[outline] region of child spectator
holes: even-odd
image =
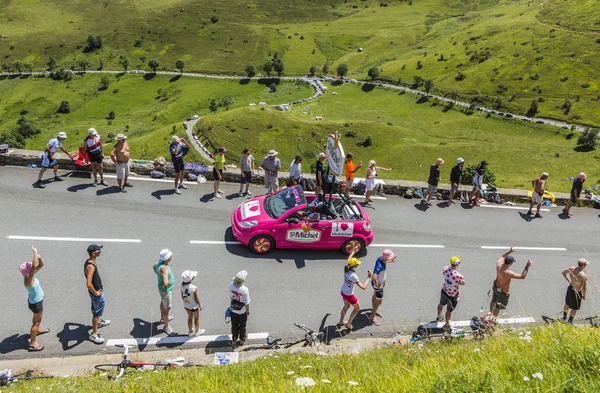
[[[188,328],[190,337],[199,336],[205,333],[205,329],[200,329],[199,312],[203,310],[203,308],[198,295],[197,287],[191,283],[197,275],[198,271],[191,271],[187,270],[182,273],[182,281],[181,294],[185,309],[188,315]]]

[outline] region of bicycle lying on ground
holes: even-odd
[[[268,350],[289,348],[300,343],[304,342],[304,347],[308,346],[312,347],[324,342],[325,342],[325,334],[322,332],[316,332],[302,324],[293,323],[297,328],[302,329],[305,333],[302,339],[291,342],[282,342],[282,338],[276,338],[272,336],[267,336],[266,343],[257,345],[242,349],[242,351]]]
[[[33,376],[34,370],[28,370],[24,372],[17,374],[13,375],[11,369],[5,369],[0,371],[0,386],[5,387],[12,383],[17,382],[21,380],[46,379],[53,378],[53,376]]]
[[[473,317],[470,322],[470,326],[471,330],[465,330],[452,327],[449,328],[445,327],[445,323],[435,321],[428,323],[421,324],[413,333],[409,342],[414,343],[418,341],[434,339],[446,339],[463,338],[469,336],[473,336],[473,338],[478,339],[490,334],[494,331],[496,324],[495,318],[489,313],[482,317]]]
[[[580,321],[584,321],[589,322],[589,323],[591,327],[600,328],[600,322],[599,317],[597,314],[596,316],[592,316],[583,318],[579,318],[576,320]],[[553,318],[542,315],[542,318],[546,324],[551,324],[555,322],[557,322],[568,323],[568,322],[561,318]]]
[[[100,364],[95,366],[95,369],[99,371],[113,372],[117,372],[117,375],[108,375],[108,378],[112,380],[118,380],[124,373],[127,368],[142,369],[150,369],[152,370],[181,367],[192,367],[203,366],[203,365],[186,362],[184,358],[180,358],[158,362],[139,362],[128,359],[128,353],[131,346],[120,344],[115,345],[118,347],[124,348],[124,352],[121,362],[112,364]]]

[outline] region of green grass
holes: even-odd
[[[30,391],[38,387],[43,391],[60,391],[74,388],[81,392],[232,392],[302,392],[307,391],[330,392],[350,391],[365,392],[594,392],[600,391],[600,329],[576,328],[558,324],[549,328],[533,327],[530,335],[531,341],[521,340],[527,333],[498,333],[481,341],[459,340],[448,342],[428,342],[423,345],[391,346],[364,352],[358,355],[324,356],[302,354],[271,356],[240,364],[202,369],[164,371],[158,373],[148,372],[140,374],[131,371],[118,382],[107,381],[106,377],[95,376],[30,382],[22,381],[10,388],[11,392]],[[309,388],[298,387],[294,381],[299,377],[313,378],[317,385]],[[536,373],[541,373],[544,380],[533,378]],[[350,380],[359,384],[353,387],[349,385]]]
[[[502,99],[507,109],[525,114],[533,99],[542,99],[538,115],[598,126],[600,122],[600,94],[597,68],[600,33],[600,21],[595,0],[576,1],[548,0],[543,2],[507,0],[415,0],[409,6],[407,1],[385,0],[301,0],[235,0],[216,2],[183,0],[89,1],[32,0],[20,1],[0,0],[0,63],[10,64],[18,60],[31,62],[35,69],[44,69],[49,55],[55,57],[62,67],[70,68],[81,59],[88,59],[94,69],[103,61],[105,69],[119,69],[120,56],[130,57],[132,69],[147,68],[149,59],[158,58],[162,69],[172,70],[177,59],[186,60],[186,70],[219,73],[242,73],[247,63],[252,62],[259,68],[277,52],[286,62],[286,74],[305,74],[312,65],[321,66],[327,61],[333,74],[338,64],[348,63],[350,76],[366,78],[367,70],[374,65],[381,68],[383,78],[411,82],[416,74],[435,81],[435,92],[457,91],[464,100],[477,96],[488,106],[497,97]],[[103,36],[105,47],[97,53],[85,54],[83,50],[89,34]],[[490,51],[492,57],[481,63],[470,60],[474,52]],[[568,114],[561,108],[568,95],[575,102]],[[467,76],[462,82],[454,80],[459,71]],[[209,21],[214,15],[218,18],[217,24]],[[417,71],[417,60],[424,66]],[[438,61],[442,53],[447,61]]]

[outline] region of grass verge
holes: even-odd
[[[527,332],[498,333],[483,340],[456,340],[448,342],[426,342],[422,345],[392,346],[366,351],[357,355],[321,356],[314,354],[266,355],[258,360],[229,366],[187,370],[178,369],[161,372],[136,373],[131,371],[118,382],[107,381],[106,377],[95,376],[29,382],[23,381],[11,387],[10,392],[33,391],[38,387],[42,391],[116,392],[288,392],[312,391],[325,392],[353,391],[368,392],[594,392],[600,391],[600,329],[574,328],[567,325],[557,324],[550,327],[533,327]],[[312,378],[317,385],[307,388],[299,387],[295,378]]]

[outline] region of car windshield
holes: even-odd
[[[290,210],[299,206],[307,203],[301,187],[299,186],[295,186],[293,187],[287,188],[275,194],[265,198],[265,208],[267,212],[272,218],[276,219],[280,217]]]

